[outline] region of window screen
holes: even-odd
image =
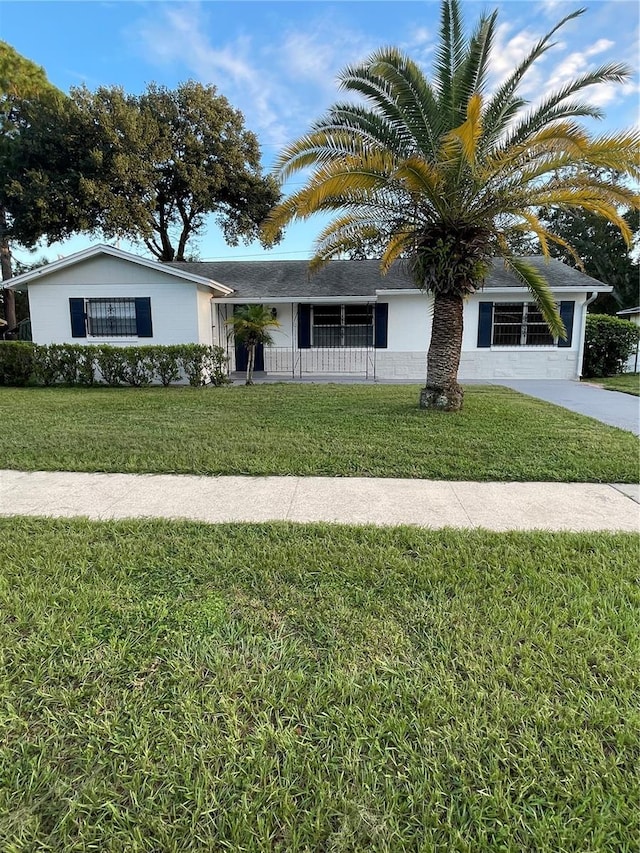
[[[496,346],[553,346],[555,342],[537,306],[531,303],[494,303],[493,320],[492,343]]]
[[[135,298],[96,298],[87,300],[87,313],[88,335],[96,337],[135,337],[137,333]]]
[[[373,346],[373,307],[369,305],[313,305],[312,310],[312,346],[329,348],[340,347],[364,348]]]

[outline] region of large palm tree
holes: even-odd
[[[422,407],[455,410],[462,406],[462,390],[457,381],[462,339],[463,299],[481,286],[492,256],[500,256],[529,288],[553,336],[563,337],[566,333],[546,279],[509,249],[512,235],[534,232],[546,256],[550,241],[571,247],[544,227],[535,212],[542,207],[592,211],[615,224],[628,241],[631,236],[619,208],[638,205],[638,198],[623,182],[597,175],[640,176],[639,134],[631,131],[592,137],[575,119],[602,115],[598,109],[582,99],[583,92],[594,84],[625,81],[630,72],[622,63],[607,64],[581,76],[530,107],[517,91],[531,66],[552,46],[553,33],[584,10],[569,15],[543,37],[492,95],[485,92],[496,27],[496,12],[482,17],[472,35],[465,39],[458,0],[443,0],[440,33],[432,77],[428,79],[417,64],[394,48],[381,49],[360,65],[346,68],[339,77],[342,89],[360,96],[357,102],[336,103],[302,138],[286,147],[275,165],[281,181],[300,170],[315,168],[305,186],[275,207],[266,224],[267,232],[275,232],[289,222],[329,210],[339,214],[318,236],[313,268],[333,258],[362,252],[363,247],[377,246],[383,273],[398,259],[406,259],[417,286],[433,294],[433,318],[425,387],[419,400]]]
[[[231,319],[226,322],[233,330],[235,341],[246,346],[248,353],[246,379],[245,385],[252,385],[256,351],[258,345],[270,345],[274,342],[270,330],[280,327],[280,323],[266,306],[259,304],[238,306]]]

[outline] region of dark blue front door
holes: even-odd
[[[237,343],[235,347],[236,371],[246,371],[248,362],[248,352],[247,347],[243,344]],[[256,348],[254,371],[264,371],[264,348],[262,344],[258,344]]]

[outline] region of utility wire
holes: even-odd
[[[234,253],[233,257],[226,256],[203,258],[196,262],[200,262],[233,261],[240,258],[262,258],[267,260],[271,257],[298,254],[306,255],[310,260],[311,256],[307,250],[296,250],[281,252],[267,252],[266,249],[264,253],[256,253],[239,255]]]

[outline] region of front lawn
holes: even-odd
[[[601,385],[608,390],[619,391],[637,396],[640,396],[640,373],[628,373],[626,374],[620,374],[603,378],[591,378],[587,381]]]
[[[464,532],[284,525],[211,526],[166,522],[100,523],[0,518],[3,547],[0,572],[0,847],[3,851],[197,853],[216,851],[408,851],[618,853],[635,851],[640,834],[639,590],[636,581],[638,536]]]
[[[2,467],[26,470],[57,470],[158,473],[279,475],[367,476],[467,480],[638,482],[638,441],[633,435],[505,388],[468,387],[462,414],[425,413],[417,408],[418,387],[392,386],[283,384],[209,389],[176,388],[126,389],[0,388],[0,420],[2,424]]]

